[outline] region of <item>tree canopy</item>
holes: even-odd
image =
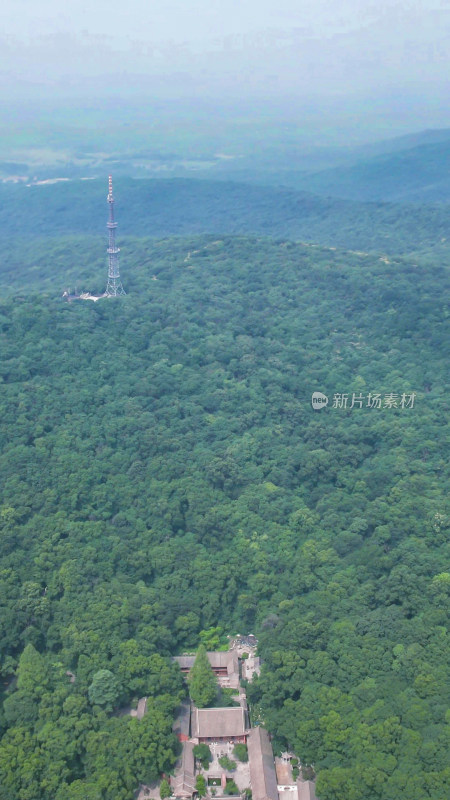
[[[103,669],[96,672],[93,676],[92,682],[88,689],[88,694],[90,702],[97,705],[103,706],[111,711],[115,706],[119,696],[119,688],[117,680],[112,672],[106,669]]]
[[[154,780],[173,769],[179,745],[172,731],[173,714],[185,691],[179,668],[170,657],[230,634],[253,632],[259,639],[262,675],[247,688],[254,722],[263,722],[275,735],[274,748],[291,749],[317,772],[317,793],[324,800],[417,800],[440,800],[447,795],[448,710],[448,483],[443,435],[447,409],[445,378],[448,333],[444,306],[447,275],[439,262],[364,255],[280,240],[215,235],[165,241],[129,240],[122,269],[126,298],[64,304],[53,292],[35,291],[36,280],[55,281],[73,255],[69,241],[37,242],[23,253],[30,288],[0,300],[0,473],[0,660],[1,672],[0,800],[130,800],[139,783]],[[87,238],[76,253],[92,289],[102,289],[102,256]],[[118,681],[120,706],[90,702],[96,675],[108,672]],[[125,712],[145,695],[149,711],[140,721]],[[317,412],[310,404],[314,390],[328,395],[328,405]],[[413,406],[401,407],[404,393],[416,396]],[[379,393],[380,406],[367,401]]]
[[[203,708],[212,704],[218,692],[218,685],[216,677],[210,664],[207,655],[204,645],[200,645],[197,652],[194,664],[189,674],[189,690],[191,698],[195,705],[199,708]]]

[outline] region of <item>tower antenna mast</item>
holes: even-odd
[[[119,264],[119,249],[116,245],[115,235],[117,226],[114,215],[114,200],[113,193],[112,176],[109,176],[109,188],[107,200],[109,207],[109,218],[107,223],[108,235],[108,246],[107,250],[108,258],[108,277],[106,289],[104,295],[107,297],[124,295],[126,294],[120,279]]]

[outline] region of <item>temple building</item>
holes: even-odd
[[[192,798],[195,791],[195,786],[196,782],[195,775],[195,761],[193,753],[194,744],[186,740],[183,744],[181,755],[176,765],[175,774],[171,781],[172,795],[178,798]]]
[[[239,688],[239,660],[237,652],[232,649],[227,651],[213,651],[207,653],[208,660],[218,680],[219,685],[225,688]],[[177,656],[172,659],[178,663],[183,674],[187,677],[195,662],[196,655],[191,655],[187,656]]]
[[[253,800],[279,800],[276,774],[273,751],[268,732],[264,729],[260,727],[255,727],[250,730],[247,741],[252,795]]]
[[[191,715],[191,736],[199,742],[208,744],[213,742],[218,743],[230,742],[237,743],[246,743],[248,725],[247,727],[246,713],[242,707],[211,708],[198,709],[193,705]]]

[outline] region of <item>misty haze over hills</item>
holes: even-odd
[[[447,105],[450,52],[449,9],[440,1],[390,0],[362,5],[358,0],[303,0],[301,4],[292,0],[261,0],[169,1],[162,10],[156,3],[132,0],[126,10],[101,0],[88,13],[83,0],[72,0],[66,8],[44,0],[35,11],[26,0],[2,8],[3,32],[0,51],[0,178],[99,177],[109,172],[144,177],[197,177],[278,184],[354,199],[393,199],[408,202],[446,200],[446,189],[440,186],[446,170],[446,147],[424,151],[392,164],[382,160],[366,165],[367,159],[413,147],[413,140],[395,142],[393,138],[433,129],[450,129],[450,116]],[[402,179],[402,169],[419,173],[418,185]],[[350,173],[321,171],[361,163]],[[398,192],[384,180],[383,172],[402,184]],[[426,134],[415,143],[430,145],[435,134]],[[423,167],[417,170],[416,160],[423,157]],[[449,141],[444,130],[440,142]]]
[[[111,172],[122,181],[123,221],[133,235],[145,230],[153,236],[197,232],[261,233],[304,239],[354,248],[399,252],[435,248],[445,240],[445,210],[433,207],[423,212],[402,210],[401,204],[437,204],[450,202],[450,116],[447,105],[450,52],[449,12],[442,3],[389,0],[361,7],[359,0],[302,2],[262,0],[214,2],[171,0],[163,12],[152,3],[131,2],[126,14],[102,0],[87,15],[83,0],[73,0],[67,11],[44,0],[36,13],[22,0],[3,10],[4,33],[0,57],[0,84],[4,88],[0,114],[0,169],[6,234],[18,236],[16,203],[23,203],[39,235],[68,234],[74,216],[84,231],[86,213],[89,227],[97,202],[98,187],[78,184],[45,188],[48,208],[40,209],[43,196],[7,184],[87,178],[102,181]],[[128,178],[152,179],[140,186]],[[396,229],[391,242],[390,226]]]
[[[264,3],[240,4],[227,2],[228,14],[207,16],[204,5],[198,18],[193,17],[196,5],[174,4],[174,15],[169,26],[160,26],[150,7],[136,26],[132,13],[125,21],[110,4],[100,3],[97,9],[97,25],[91,18],[88,32],[82,19],[56,17],[51,28],[45,28],[45,19],[36,18],[32,31],[23,26],[3,37],[0,62],[5,87],[13,96],[19,85],[31,96],[42,90],[64,92],[81,87],[86,95],[112,89],[133,97],[137,86],[162,94],[242,97],[282,95],[339,97],[389,94],[393,86],[403,90],[414,87],[417,96],[426,86],[427,96],[444,98],[449,56],[448,9],[421,3],[383,3],[362,9],[360,3],[347,1],[337,9],[334,3],[324,2],[305,4],[292,15],[293,4],[282,0],[278,14],[272,16],[264,13]],[[290,11],[289,19],[283,17],[283,6]],[[10,64],[13,60],[15,69],[11,76]]]
[[[99,178],[113,171],[116,176],[164,178],[197,178],[285,186],[323,195],[359,201],[392,201],[405,203],[446,202],[450,201],[450,128],[431,129],[397,137],[356,144],[346,137],[344,127],[315,129],[318,122],[310,108],[308,118],[300,119],[295,109],[289,109],[278,100],[276,115],[270,115],[262,102],[248,111],[243,104],[221,105],[197,100],[196,104],[161,102],[146,106],[128,102],[120,105],[121,111],[117,116],[111,103],[84,102],[82,106],[55,105],[55,101],[13,106],[6,104],[0,110],[0,180],[11,182],[31,182],[69,178]],[[361,136],[375,135],[369,126]]]
[[[208,100],[220,115],[220,108],[244,101],[245,117],[252,119],[255,106],[262,106],[266,115],[281,120],[297,119],[315,136],[342,143],[374,140],[429,127],[443,127],[450,124],[447,105],[450,43],[449,11],[442,3],[387,0],[373,5],[347,0],[336,5],[328,0],[306,1],[299,5],[291,0],[280,0],[275,9],[272,0],[205,4],[200,0],[187,4],[178,0],[171,0],[164,14],[150,4],[130,3],[125,17],[121,10],[102,0],[89,13],[89,26],[83,2],[72,2],[70,15],[50,0],[39,4],[39,13],[33,14],[25,0],[18,0],[10,10],[5,9],[0,52],[0,84],[4,101],[34,101],[46,98],[71,99],[73,106],[82,109],[86,100],[114,98],[118,114],[132,100],[145,106],[159,100],[192,101]]]
[[[306,175],[297,179],[297,186],[307,186],[309,190],[322,194],[367,201],[387,200],[410,203],[431,202],[450,202],[450,131],[447,131],[447,137],[444,141],[431,143],[360,161],[349,167],[340,167]]]

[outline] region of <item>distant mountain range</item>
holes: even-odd
[[[272,159],[264,155],[247,156],[233,161],[215,163],[202,170],[201,164],[196,171],[196,177],[281,186],[331,197],[360,201],[390,202],[413,204],[445,203],[450,201],[450,129],[440,129],[421,132],[356,147],[352,146],[335,148],[308,147],[288,148],[272,154]],[[182,174],[173,170],[172,177]],[[305,165],[309,162],[310,168],[305,171]]]
[[[424,132],[423,134],[406,137],[353,151],[353,157],[360,155],[356,162],[311,173],[297,174],[289,180],[297,187],[323,195],[363,201],[391,201],[405,203],[435,203],[450,202],[450,130]]]
[[[62,128],[53,135],[51,129],[44,129],[34,147],[32,138],[9,159],[7,146],[0,161],[0,180],[8,182],[33,180],[96,179],[112,170],[116,177],[162,180],[187,179],[241,183],[263,186],[283,187],[324,196],[364,202],[392,202],[406,204],[450,203],[450,129],[430,130],[359,146],[326,146],[318,141],[306,141],[301,130],[292,125],[285,131],[268,126],[261,120],[260,143],[255,146],[255,120],[250,134],[237,129],[237,123],[229,119],[226,137],[219,137],[216,129],[205,129],[200,135],[192,120],[170,151],[157,137],[145,144],[146,128],[139,128],[125,141],[122,134],[114,136],[107,153],[101,149],[101,131],[97,131],[90,141],[79,141],[71,128]],[[43,138],[46,130],[53,143],[50,149],[43,148]]]

